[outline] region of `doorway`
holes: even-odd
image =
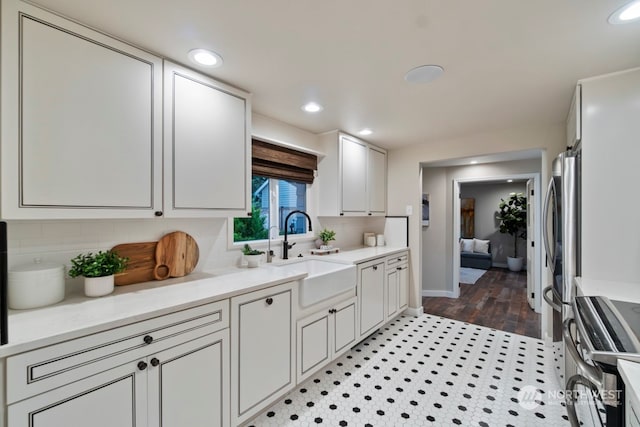
[[[540,242],[541,225],[539,220],[541,216],[539,212],[540,208],[539,198],[540,192],[540,174],[535,172],[530,174],[519,174],[500,176],[457,179],[453,179],[453,231],[452,235],[453,259],[452,284],[454,297],[460,297],[460,255],[459,230],[461,230],[461,185],[472,183],[493,183],[510,181],[514,182],[521,181],[526,183],[527,192],[527,204],[529,209],[527,213],[527,219],[530,230],[528,229],[526,246],[527,250],[527,286],[528,292],[527,299],[531,299],[533,303],[533,308],[537,313],[541,313],[541,255],[541,246],[535,242]]]

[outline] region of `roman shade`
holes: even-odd
[[[289,180],[310,184],[313,183],[314,175],[314,171],[317,170],[317,158],[315,155],[253,139],[252,142],[252,174],[266,177]]]

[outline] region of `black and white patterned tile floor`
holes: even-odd
[[[569,425],[553,369],[553,352],[540,340],[430,315],[418,317],[401,316],[313,376],[256,417],[249,425],[257,426],[304,426],[319,425],[342,426],[533,426],[543,425],[556,426]]]

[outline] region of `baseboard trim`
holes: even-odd
[[[411,316],[418,317],[424,314],[424,310],[422,306],[416,308],[410,307],[404,310],[403,314],[409,315]]]
[[[422,296],[425,297],[440,297],[457,298],[457,297],[453,291],[436,290],[422,290]]]

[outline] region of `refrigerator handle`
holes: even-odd
[[[554,296],[549,297],[549,293],[554,291],[553,286],[548,286],[543,290],[542,294],[544,299],[552,308],[560,313],[562,313],[562,307],[553,300]]]
[[[553,273],[554,272],[555,266],[555,250],[553,253],[550,248],[549,239],[548,215],[552,196],[555,198],[555,186],[554,179],[551,177],[548,187],[545,199],[543,210],[543,219],[542,223],[543,227],[543,239],[547,260],[549,264],[549,267]]]

